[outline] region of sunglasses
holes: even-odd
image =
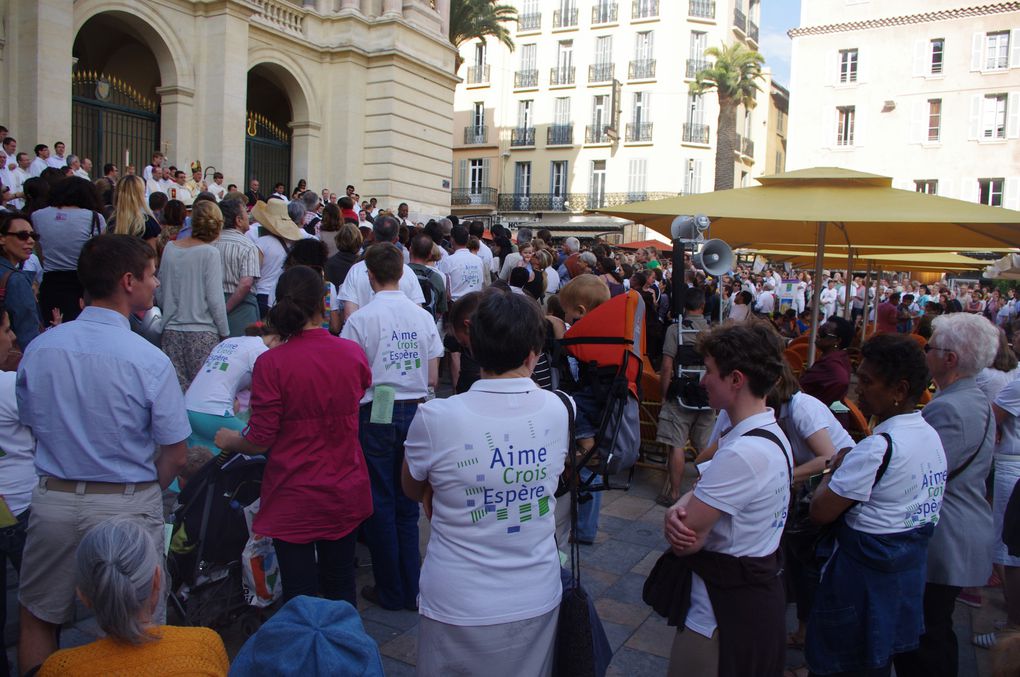
[[[38,242],[40,241],[41,237],[37,232],[33,231],[19,231],[17,232],[11,232],[6,234],[9,236],[13,236],[22,241],[26,241],[31,238]]]
[[[933,350],[945,351],[948,352],[955,352],[953,351],[928,344],[926,344],[923,349],[925,353],[927,353]]]
[[[826,332],[818,332],[818,337],[823,338],[837,338],[839,337],[835,334]]]

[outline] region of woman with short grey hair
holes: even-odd
[[[992,570],[992,550],[994,539],[992,510],[985,499],[985,480],[992,465],[995,446],[995,419],[987,398],[974,377],[993,362],[999,343],[998,329],[981,315],[954,313],[934,318],[932,335],[925,347],[927,368],[939,391],[921,412],[924,419],[938,434],[946,454],[947,472],[939,520],[928,546],[927,572],[923,606],[925,631],[916,650],[898,655],[894,662],[899,676],[954,674],[947,669],[957,665],[958,652],[952,617],[956,599],[963,588],[984,586]]]
[[[152,541],[148,533],[135,519],[118,517],[100,523],[83,538],[76,553],[76,574],[79,597],[94,611],[97,623],[107,636],[85,646],[59,651],[48,658],[37,674],[41,676],[92,673],[99,664],[106,674],[182,674],[227,675],[228,662],[224,646],[218,634],[207,628],[159,626],[153,624],[153,613],[164,590],[164,574],[162,552]]]

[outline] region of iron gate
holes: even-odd
[[[93,159],[95,175],[100,175],[104,164],[113,163],[119,167],[123,176],[126,164],[134,164],[139,175],[153,152],[159,148],[159,134],[160,120],[158,104],[118,78],[94,71],[84,70],[74,72],[72,80],[72,151],[81,158]]]
[[[290,188],[291,143],[289,133],[271,122],[263,115],[249,111],[247,118],[245,152],[245,187],[252,178],[259,180],[261,193],[269,196],[275,183],[283,182],[285,186],[285,194],[289,194]]]

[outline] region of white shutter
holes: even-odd
[[[692,193],[702,193],[701,183],[702,163],[701,160],[695,160],[694,163],[693,182]]]
[[[628,192],[632,195],[645,192],[647,159],[630,159],[629,167]]]
[[[958,199],[964,200],[970,202],[978,202],[980,197],[980,189],[977,178],[965,177],[961,178],[957,195]]]
[[[866,80],[866,71],[867,61],[863,54],[862,50],[858,48],[857,53],[856,76],[856,83],[864,83]]]
[[[489,177],[490,167],[490,158],[486,158],[482,160],[482,188],[485,189],[490,187]]]
[[[1010,45],[1009,68],[1016,68],[1020,67],[1020,29],[1012,29],[1010,36]]]
[[[984,54],[985,33],[974,33],[972,36],[972,50],[970,71],[981,71]]]
[[[839,83],[839,79],[840,73],[839,54],[838,50],[830,50],[826,53],[825,62],[825,72],[822,79],[826,86],[831,87]]]
[[[823,148],[833,148],[837,146],[837,128],[839,116],[839,109],[830,109],[827,113],[823,112],[823,137],[820,146]]]
[[[975,140],[979,139],[981,134],[981,121],[982,103],[983,97],[979,94],[975,94],[971,96],[968,125],[968,140]]]
[[[913,65],[913,77],[922,77],[930,72],[930,41],[919,40],[914,42]]]
[[[955,189],[955,184],[954,180],[950,178],[940,179],[939,178],[937,188],[937,195],[951,198],[956,196]]]
[[[1004,180],[1004,185],[1003,206],[1008,209],[1015,210],[1020,209],[1020,177],[1009,177]]]
[[[1020,92],[1009,92],[1007,96],[1007,113],[1006,132],[1007,138],[1020,138]]]
[[[913,102],[909,124],[908,137],[910,143],[919,144],[924,142],[927,138],[927,114],[928,102],[923,99]]]
[[[468,177],[468,160],[460,160],[459,175],[459,180],[458,187],[463,190],[469,189],[467,177]]]
[[[864,126],[862,118],[862,109],[859,107],[855,107],[853,118],[853,130],[852,145],[854,148],[863,146],[864,138],[862,132]]]

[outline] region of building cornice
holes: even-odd
[[[788,31],[788,36],[792,38],[813,35],[817,35],[875,29],[983,16],[1020,11],[1020,2],[1013,1],[977,6],[965,7],[922,13],[816,26],[800,27]]]

